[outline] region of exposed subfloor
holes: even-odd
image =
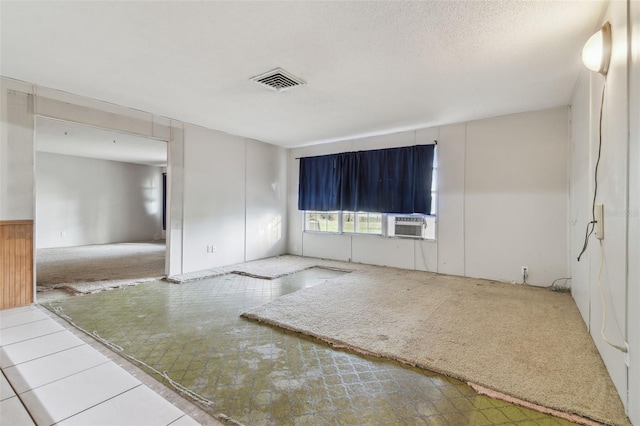
[[[320,342],[241,318],[240,312],[271,301],[280,296],[325,281],[343,273],[316,268],[274,280],[263,280],[234,274],[178,285],[160,281],[88,295],[55,300],[44,304],[52,309],[58,307],[79,326],[121,347],[125,353],[167,374],[173,380],[213,402],[206,410],[220,419],[222,414],[246,425],[404,424],[455,425],[567,425],[573,423],[478,394],[463,382],[437,374],[400,365],[396,363],[334,349]]]

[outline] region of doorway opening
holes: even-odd
[[[38,302],[68,293],[85,293],[147,281],[164,277],[166,268],[166,205],[167,141],[134,135],[38,116],[35,123],[35,246],[36,298]]]

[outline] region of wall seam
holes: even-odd
[[[631,78],[632,68],[632,48],[633,44],[631,26],[631,2],[628,0],[626,4],[627,58],[626,56],[626,116],[627,125],[626,144],[626,154],[627,160],[626,181],[625,208],[626,213],[625,218],[625,250],[626,254],[625,269],[625,295],[624,336],[626,348],[629,348],[629,292],[629,283],[630,241],[630,200],[631,182],[630,178],[632,165],[631,152],[631,90],[632,82]],[[631,402],[630,396],[631,386],[631,382],[629,362],[626,362],[626,402],[625,407],[628,415]],[[628,352],[625,356],[629,356]]]
[[[243,199],[244,205],[244,252],[243,259],[245,263],[247,260],[247,240],[248,236],[247,227],[248,226],[247,221],[247,195],[248,173],[247,168],[248,160],[247,162],[248,150],[248,141],[245,137],[244,142],[244,201]]]
[[[436,209],[436,216],[435,220],[436,226],[435,232],[436,246],[436,253],[435,272],[439,273],[440,269],[439,266],[439,253],[440,243],[439,228],[440,206],[441,202],[437,202]],[[439,170],[438,171],[437,179],[438,185],[436,189],[436,193],[439,200],[440,197],[440,182],[441,182]],[[442,143],[441,132],[442,126],[438,126],[438,132],[437,139],[439,143]],[[439,155],[437,144],[434,148],[438,155]],[[439,161],[440,160],[438,157],[438,170],[440,166]],[[426,266],[426,260],[425,262],[425,268]]]
[[[33,283],[32,298],[32,302],[35,303],[37,296],[37,268],[35,252],[37,247],[37,231],[36,233],[37,225],[37,199],[36,156],[36,138],[37,102],[38,97],[37,94],[37,85],[33,85],[32,93],[33,125],[33,141],[32,145],[33,153],[33,162],[32,166],[33,180],[32,195],[33,199],[32,216],[33,220],[32,233],[32,279]]]
[[[570,104],[567,108],[567,142],[565,147],[566,151],[566,180],[567,200],[566,225],[567,223],[566,242],[567,246],[566,253],[566,276],[572,277],[571,247],[573,232],[573,228],[571,216],[572,206],[572,193],[571,188],[572,182],[571,178],[573,174],[572,148],[573,146],[572,119],[573,110]]]
[[[466,220],[467,216],[466,211],[467,175],[467,148],[468,126],[468,122],[464,122],[463,157],[463,165],[462,169],[463,175],[462,203],[462,214],[463,218],[462,225],[462,233],[463,239],[462,243],[463,247],[463,254],[462,252],[463,260],[463,276],[467,276],[467,271],[466,232]]]
[[[183,125],[182,134],[182,193],[181,202],[182,206],[181,219],[181,232],[180,263],[181,265],[179,274],[183,274],[185,269],[184,265],[185,253],[185,220],[186,214],[185,210],[186,190],[187,187],[186,182],[186,177],[187,175],[185,171],[186,170],[187,146],[186,141],[187,127]]]

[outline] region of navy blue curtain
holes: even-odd
[[[361,168],[361,157],[355,152],[349,152],[345,153],[339,154],[341,170],[340,171],[340,205],[338,210],[357,211],[349,207],[358,205],[361,193],[359,183],[356,179],[360,172]]]
[[[326,155],[322,156],[310,157],[300,159],[299,199],[299,208],[302,210],[307,210],[328,211],[339,210],[340,202],[340,158],[336,155]]]
[[[390,213],[418,213],[429,214],[431,210],[431,186],[434,150],[434,145],[419,145],[417,146],[353,152],[322,156],[300,158],[299,198],[298,209],[303,210],[332,211],[339,210]]]

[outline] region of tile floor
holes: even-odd
[[[125,352],[168,374],[174,380],[212,401],[214,405],[207,410],[214,416],[223,414],[246,425],[410,424],[451,425],[569,425],[569,422],[477,394],[465,383],[430,372],[409,368],[396,363],[333,349],[317,341],[247,320],[238,316],[245,310],[270,301],[284,294],[331,279],[341,273],[316,268],[275,280],[262,280],[233,274],[179,285],[162,282],[143,283],[133,287],[52,301],[49,308],[59,307],[80,326],[122,347]]]
[[[0,311],[0,368],[2,372],[0,385],[0,422],[4,425],[161,425],[197,425],[198,423],[142,383],[137,379],[59,324],[44,311],[34,306],[18,308]]]

